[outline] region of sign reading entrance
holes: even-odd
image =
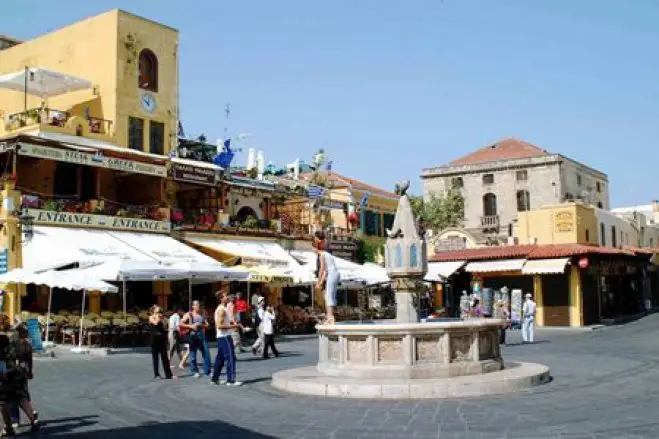
[[[87,152],[53,148],[31,144],[21,143],[19,154],[27,156],[71,163],[99,167],[109,169],[143,174],[161,177],[167,177],[167,169],[165,165],[158,165],[104,156],[99,152]]]
[[[98,228],[117,230],[125,230],[139,232],[153,232],[168,233],[170,230],[170,222],[151,220],[100,215],[81,213],[58,212],[36,209],[28,209],[28,213],[34,217],[35,224],[43,224],[65,226],[74,226]]]
[[[175,180],[185,182],[207,185],[214,186],[216,181],[216,171],[213,169],[200,167],[184,164],[176,163],[172,163],[172,175]]]

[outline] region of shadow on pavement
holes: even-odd
[[[197,438],[195,439],[212,438],[270,439],[275,437],[265,435],[248,430],[220,421],[186,421],[159,423],[150,423],[132,427],[120,427],[95,431],[77,432],[75,430],[96,424],[96,421],[80,418],[53,419],[43,423],[40,436],[53,437],[62,437],[78,439],[147,439],[151,438],[166,439]]]

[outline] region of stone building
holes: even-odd
[[[550,204],[557,204],[571,200],[580,200],[606,210],[609,209],[609,197],[608,176],[603,173],[560,154],[556,154],[516,138],[507,138],[490,145],[486,146],[444,165],[424,169],[421,175],[424,191],[424,198],[428,198],[433,194],[440,196],[452,188],[460,189],[465,201],[465,214],[464,229],[481,245],[491,245],[504,244],[513,238],[513,229],[519,213]]]

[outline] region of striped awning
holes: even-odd
[[[558,258],[556,259],[548,259],[528,260],[522,268],[522,274],[539,274],[562,273],[564,272],[566,266],[570,260],[570,258]]]
[[[504,260],[481,261],[471,262],[466,265],[465,271],[474,273],[485,272],[512,271],[520,271],[526,262],[526,259],[502,259]]]

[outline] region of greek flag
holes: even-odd
[[[360,202],[359,207],[362,208],[366,207],[368,200],[371,194],[370,192],[365,192],[367,193],[364,193]]]
[[[308,189],[307,190],[308,195],[310,199],[317,199],[322,198],[326,191],[326,188],[320,186],[314,185],[310,185]]]

